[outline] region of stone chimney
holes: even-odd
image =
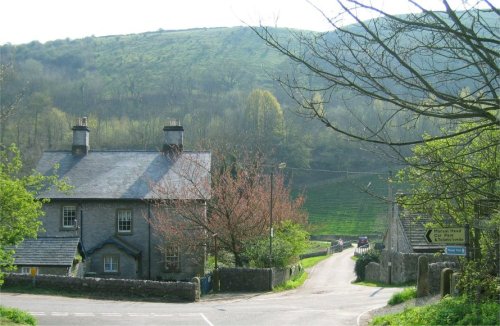
[[[77,120],[77,124],[72,127],[73,133],[73,138],[72,151],[73,155],[86,155],[90,149],[89,142],[89,130],[87,126],[87,117],[82,117]]]
[[[167,124],[163,129],[164,133],[164,141],[162,150],[164,154],[174,155],[183,152],[183,135],[184,129],[180,124],[180,120],[170,120]]]

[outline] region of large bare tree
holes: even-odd
[[[460,130],[462,134],[500,125],[498,92],[499,88],[500,11],[488,0],[462,1],[460,7],[452,7],[448,0],[444,0],[436,12],[436,2],[413,0],[406,0],[413,9],[413,14],[395,15],[378,6],[382,2],[357,0],[335,0],[342,12],[334,16],[329,15],[326,9],[317,7],[318,14],[331,25],[333,31],[324,33],[293,32],[294,40],[281,39],[271,29],[263,26],[253,29],[269,45],[292,60],[294,73],[279,76],[278,80],[288,93],[300,106],[300,113],[323,122],[327,127],[352,138],[369,142],[396,146],[414,144],[456,136],[454,123],[473,122],[470,129]],[[342,105],[353,117],[350,125],[338,119],[336,113]],[[414,134],[393,132],[398,129],[417,126],[434,126],[427,129],[421,128]],[[365,99],[364,105],[353,105],[353,100]],[[424,138],[421,131],[431,131],[431,137]],[[373,107],[372,114],[366,115],[367,107]],[[362,17],[377,17],[368,21]],[[345,21],[355,23],[346,26]]]

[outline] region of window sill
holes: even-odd
[[[68,227],[62,227],[61,226],[60,231],[75,231],[79,229],[76,227],[70,227],[72,228]]]
[[[133,232],[117,232],[116,235],[121,236],[128,236],[133,235]]]

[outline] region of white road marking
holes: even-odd
[[[160,314],[152,313],[152,316],[155,317],[172,317],[175,315],[171,314]]]
[[[73,314],[77,317],[94,317],[95,315],[95,314],[91,312],[89,313],[78,313],[78,312]]]
[[[214,326],[203,313],[200,313],[200,315],[206,322],[209,326]]]
[[[151,315],[147,313],[128,313],[127,315],[131,317],[150,317]]]
[[[101,315],[108,317],[120,317],[123,315],[120,313],[101,313]]]
[[[30,312],[28,313],[34,316],[44,316],[47,314],[44,312]]]
[[[69,316],[69,313],[67,312],[52,312],[51,315],[54,316]]]

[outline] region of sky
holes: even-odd
[[[335,7],[333,0],[0,0],[0,8],[2,12],[0,23],[0,44],[19,44],[28,43],[35,40],[43,43],[47,41],[66,38],[75,39],[90,36],[100,36],[139,33],[151,31],[212,27],[226,27],[250,25],[263,25],[319,31],[325,31],[332,28],[311,4],[323,9],[329,15],[334,16],[339,10]],[[381,3],[391,11],[399,13],[409,11],[408,7],[402,7],[407,1],[399,0],[371,0],[374,2]],[[439,3],[439,0],[422,0],[429,3]],[[498,4],[500,0],[492,0]]]

